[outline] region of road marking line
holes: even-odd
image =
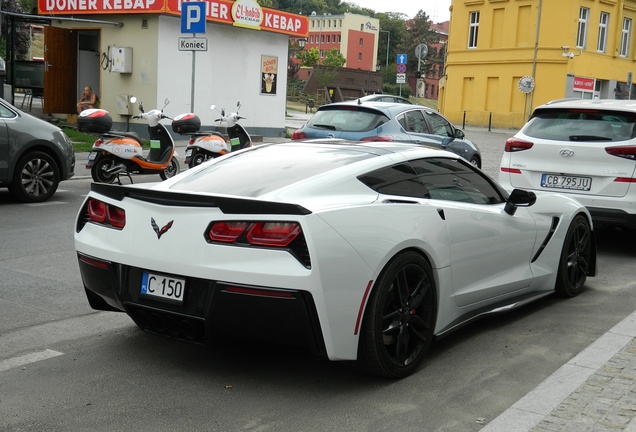
[[[47,202],[26,204],[28,206],[36,207],[41,206],[61,205],[68,204],[67,202],[59,201],[45,201]],[[58,190],[58,192],[62,192],[64,191]]]
[[[0,372],[13,368],[26,365],[32,363],[63,355],[63,353],[54,350],[46,349],[46,350],[23,355],[11,358],[6,360],[0,361]]]

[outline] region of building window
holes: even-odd
[[[599,32],[597,46],[597,52],[606,52],[607,44],[607,35],[609,23],[609,13],[605,12],[601,12],[600,16],[599,25]]]
[[[339,27],[342,28],[342,20],[339,20]]]
[[[586,46],[587,33],[589,13],[590,9],[581,6],[579,16],[578,25],[577,44],[577,48],[582,48],[583,50]]]
[[[626,57],[629,55],[629,51],[630,47],[629,46],[631,35],[631,28],[632,20],[629,18],[623,18],[623,25],[622,29],[621,38],[620,57]]]
[[[479,21],[479,17],[480,13],[478,12],[470,12],[470,25],[469,29],[468,48],[477,48],[478,33]]]
[[[362,53],[358,53],[358,61],[362,61]]]
[[[321,35],[321,43],[325,43],[325,35]]]
[[[341,43],[341,35],[338,35],[338,43]]]
[[[312,34],[310,37],[310,43],[313,44],[314,42],[314,37]]]
[[[360,38],[359,41],[359,46],[363,46],[363,38]]]
[[[331,43],[331,36],[329,35],[327,35],[327,39],[326,41],[327,43]]]

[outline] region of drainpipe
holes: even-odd
[[[536,30],[535,43],[534,54],[533,59],[532,72],[531,76],[536,85],[536,80],[535,78],[536,72],[538,51],[539,43],[540,28],[542,5],[542,0],[539,0],[538,9]],[[533,101],[534,89],[530,94],[530,106],[528,118],[532,114]],[[525,119],[526,121],[529,119]]]

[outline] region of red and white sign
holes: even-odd
[[[253,0],[207,0],[206,17],[207,21],[236,25],[253,29],[275,32],[300,37],[307,37],[309,30],[309,17],[267,8],[262,8]],[[96,15],[109,14],[115,14],[166,13],[181,16],[181,4],[183,0],[38,0],[38,14],[51,16],[62,15],[92,14]]]
[[[595,87],[595,79],[590,78],[576,77],[574,79],[573,90],[587,91],[591,92],[594,91]]]

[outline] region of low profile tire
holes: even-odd
[[[101,183],[105,183],[109,184],[114,182],[118,176],[115,174],[109,174],[107,171],[113,167],[115,163],[114,159],[110,157],[101,157],[98,161],[94,163],[91,169],[91,175],[94,182]]]
[[[188,164],[189,168],[192,168],[201,164],[206,161],[206,160],[205,156],[201,153],[196,153],[190,160]]]
[[[60,175],[58,166],[52,157],[43,152],[36,151],[25,155],[19,160],[16,166],[12,182],[9,189],[15,198],[23,202],[33,203],[45,201],[51,197],[56,191],[59,185],[60,179]]]
[[[177,157],[173,157],[170,162],[168,166],[162,171],[159,173],[162,180],[167,180],[165,179],[171,178],[179,174],[180,170],[180,166],[176,158]]]
[[[577,295],[581,292],[586,281],[592,257],[592,241],[590,225],[584,216],[580,215],[574,218],[567,231],[560,259],[555,290],[558,295],[562,297],[573,297]]]
[[[417,252],[404,252],[393,259],[384,269],[375,284],[365,312],[359,344],[358,362],[365,371],[374,375],[389,378],[402,378],[413,373],[425,357],[432,341],[436,315],[436,292],[431,265]]]

